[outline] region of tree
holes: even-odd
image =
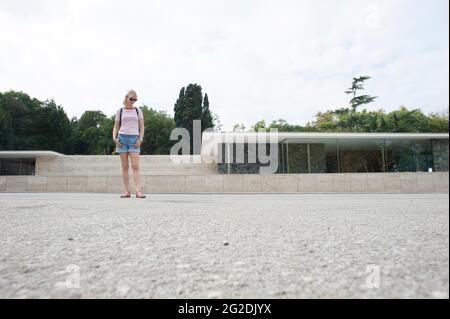
[[[202,132],[206,129],[210,128],[214,128],[213,118],[211,112],[209,108],[209,101],[208,96],[205,92],[204,101],[203,99],[202,118]]]
[[[322,131],[328,132],[329,131],[336,131],[338,128],[337,119],[337,115],[332,111],[328,111],[326,112],[318,112],[316,115],[316,119],[312,124],[312,126],[317,128]]]
[[[32,150],[36,148],[34,129],[36,117],[36,113],[42,106],[44,103],[36,99],[32,98],[26,93],[13,91],[9,91],[4,93],[0,94],[0,149],[7,150]]]
[[[33,136],[33,149],[50,150],[63,153],[67,153],[71,151],[70,139],[72,132],[70,122],[62,106],[56,104],[52,98],[51,100],[46,100],[41,107],[35,110],[34,115],[32,128]]]
[[[373,102],[377,97],[372,96],[368,95],[363,95],[357,96],[357,92],[360,90],[364,90],[364,86],[363,85],[365,81],[371,78],[370,76],[362,76],[358,78],[353,78],[352,86],[348,90],[344,92],[353,96],[351,100],[350,99],[350,104],[353,112],[356,112],[357,108],[361,105],[367,104]]]
[[[382,109],[375,111],[368,111],[365,109],[360,112],[354,112],[350,109],[344,108],[317,113],[314,121],[303,126],[299,125],[292,125],[283,120],[272,121],[268,129],[276,127],[279,131],[298,132],[397,132],[428,132],[443,133],[449,131],[448,112],[425,114],[419,109],[410,110],[405,107],[401,107],[397,110],[387,113]],[[255,124],[252,128],[265,128],[265,122],[261,121]]]
[[[174,106],[174,118],[175,122],[178,127],[184,127],[184,126],[186,122],[185,107],[184,102],[185,104],[185,97],[184,99],[185,93],[185,88],[183,87],[180,91],[179,96]]]
[[[174,142],[170,140],[170,133],[175,127],[175,122],[165,111],[158,111],[152,108],[150,108],[145,105],[141,107],[144,117],[145,133],[144,138],[144,142],[141,147],[142,154],[153,155],[166,155],[170,154],[170,150]]]
[[[71,151],[66,154],[88,154],[88,146],[86,142],[82,139],[82,132],[78,130],[78,120],[75,116],[70,120],[71,134],[71,135],[69,139],[70,150]]]
[[[83,154],[98,155],[105,154],[105,139],[112,139],[112,125],[110,128],[110,132],[108,133],[102,128],[106,123],[107,116],[101,111],[85,111],[77,122],[75,128],[78,139],[81,143],[82,148],[78,150]]]
[[[448,108],[445,112],[441,112],[431,113],[428,117],[428,125],[430,132],[448,132],[449,130],[449,113]]]
[[[116,146],[112,138],[112,133],[115,122],[115,115],[114,115],[110,117],[106,117],[101,120],[100,121],[100,125],[99,129],[100,139],[99,143],[102,150],[102,154],[107,155],[111,155],[114,151]]]
[[[259,121],[253,125],[251,129],[253,130],[251,131],[258,132],[260,130],[266,130],[266,125],[265,120],[261,120]]]
[[[214,113],[212,115],[212,119],[215,132],[216,131],[221,131],[223,126],[220,120],[220,118],[218,114]]]
[[[194,120],[198,120],[202,121],[201,134],[206,128],[213,127],[213,120],[209,108],[209,101],[206,95],[204,102],[201,85],[195,84],[189,84],[186,88],[182,88],[178,98],[174,106],[175,115],[174,116],[176,126],[184,128],[188,130],[190,135],[190,144],[191,154],[193,154],[193,140],[194,136],[193,127]]]
[[[233,132],[245,132],[246,128],[244,124],[240,123],[238,123],[234,125],[233,128]]]
[[[426,115],[419,109],[408,110],[406,107],[402,106],[400,109],[387,114],[386,120],[386,124],[390,132],[427,132],[430,130],[429,126],[429,121]]]

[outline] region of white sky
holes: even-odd
[[[293,124],[306,124],[318,111],[347,105],[348,97],[344,93],[354,76],[369,75],[373,77],[366,86],[366,93],[380,97],[367,108],[392,110],[402,105],[412,108],[421,107],[425,112],[446,111],[449,105],[449,0],[319,0],[173,0],[155,1],[133,0],[123,1],[101,0],[0,0],[0,91],[18,90],[42,100],[53,98],[63,106],[69,117],[79,116],[86,110],[101,110],[110,117],[120,107],[126,90],[132,88],[137,91],[141,102],[173,115],[173,107],[181,87],[197,82],[209,96],[211,110],[219,115],[224,129],[231,129],[235,123],[244,123],[247,127],[264,118],[267,122],[282,118]]]

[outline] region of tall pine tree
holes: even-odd
[[[175,113],[174,117],[177,127],[182,127],[188,130],[190,136],[191,154],[193,154],[193,128],[194,120],[203,120],[203,111],[202,104],[203,100],[202,89],[200,85],[194,84],[189,84],[186,88],[182,88],[178,99],[175,105],[174,109]],[[202,126],[202,133],[204,128]]]
[[[193,120],[201,120],[201,134],[205,129],[214,127],[214,120],[211,112],[209,108],[209,99],[207,94],[203,97],[201,85],[195,84],[190,84],[185,88],[183,87],[180,91],[179,97],[174,106],[174,119],[177,127],[181,127],[185,128],[189,131],[191,139],[190,141],[191,149],[191,155],[193,151]]]
[[[202,132],[206,129],[211,128],[215,127],[214,126],[212,115],[209,108],[209,101],[208,96],[205,92],[205,96],[203,101],[202,118]]]
[[[176,102],[174,108],[174,119],[177,127],[184,127],[184,110],[185,108],[184,103],[185,89],[184,87],[180,90],[179,97]]]

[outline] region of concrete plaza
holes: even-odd
[[[149,194],[147,199],[121,199],[115,194],[0,193],[0,298],[278,298],[449,298],[449,194]]]

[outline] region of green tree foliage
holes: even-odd
[[[163,155],[170,154],[170,150],[174,142],[170,140],[170,133],[175,127],[175,120],[163,111],[158,111],[152,108],[145,106],[141,107],[144,117],[145,133],[144,138],[144,142],[141,147],[142,154],[153,155]]]
[[[257,132],[260,130],[266,130],[267,128],[266,129],[266,124],[264,120],[261,120],[254,124],[251,128],[252,131]]]
[[[201,132],[208,128],[214,127],[214,120],[209,107],[209,100],[207,94],[205,94],[205,98],[203,98],[201,85],[195,84],[190,84],[185,88],[183,87],[180,91],[179,96],[174,106],[174,118],[176,126],[184,128],[189,131],[191,140],[190,142],[191,150],[191,155],[193,152],[193,120],[201,120]]]
[[[220,118],[218,114],[214,113],[212,115],[212,120],[213,126],[215,131],[221,131],[223,126],[220,120]]]
[[[448,132],[449,130],[449,112],[448,110],[445,112],[437,113],[433,113],[429,114],[428,119],[429,124],[428,122],[430,132]]]
[[[303,126],[297,125],[290,125],[284,120],[273,121],[267,128],[264,121],[259,121],[252,127],[253,129],[261,127],[268,129],[277,127],[279,131],[306,132],[363,132],[414,133],[426,132],[433,133],[445,133],[449,132],[448,111],[444,113],[433,113],[429,115],[424,114],[420,109],[416,109],[410,110],[402,106],[397,110],[387,113],[382,109],[375,111],[368,111],[365,109],[359,112],[353,112],[353,110],[344,108],[317,113],[314,121]]]
[[[68,118],[62,107],[57,105],[53,100],[48,100],[44,102],[31,98],[26,94],[22,92],[8,91],[10,92],[0,93],[0,150],[51,150],[59,152],[67,152],[71,150],[70,138],[71,134],[71,126]]]
[[[244,124],[240,123],[238,123],[234,125],[233,128],[233,132],[245,132],[246,128]]]
[[[30,98],[26,93],[10,91],[0,94],[0,149],[5,150],[11,150],[15,149],[20,150],[26,150],[33,147],[33,136],[31,130],[31,125],[34,111],[41,105],[40,101]]]
[[[101,121],[100,128],[100,143],[99,143],[102,150],[102,154],[107,155],[112,155],[115,150],[115,144],[112,139],[112,133],[115,121],[115,116],[110,116],[112,117],[106,117]]]
[[[361,90],[364,90],[364,82],[372,77],[366,76],[362,76],[358,78],[353,78],[352,86],[344,93],[352,95],[352,99],[350,101],[350,105],[352,109],[353,112],[357,112],[356,111],[359,106],[373,102],[377,97],[372,96],[368,95],[361,95],[357,96],[357,92]]]
[[[71,151],[72,147],[70,143],[70,137],[72,133],[70,122],[65,112],[61,106],[56,104],[54,100],[48,100],[43,103],[42,107],[35,109],[34,114],[35,114],[31,125],[31,130],[33,133],[33,149],[53,150],[57,152],[66,153]]]
[[[185,102],[185,88],[183,87],[180,91],[179,96],[175,104],[174,109],[174,118],[176,125],[180,127],[184,127],[183,125],[187,122]]]
[[[214,128],[213,117],[209,108],[209,99],[207,94],[205,93],[202,110],[202,131],[209,128]]]
[[[252,126],[250,131],[254,132],[258,132],[260,130],[264,131],[269,131],[272,129],[276,129],[280,132],[306,132],[317,131],[316,129],[308,124],[305,126],[297,125],[293,125],[289,124],[286,120],[282,119],[278,119],[280,120],[273,121],[268,125],[267,126],[264,120],[259,121]]]
[[[180,95],[176,103],[174,108],[175,114],[175,121],[177,126],[185,128],[192,134],[193,130],[193,120],[202,120],[202,104],[203,100],[202,93],[202,89],[200,85],[194,84],[190,84],[185,88],[181,88]]]
[[[88,154],[88,147],[87,143],[85,143],[82,137],[82,133],[78,128],[78,119],[75,117],[73,117],[70,122],[71,130],[72,134],[69,140],[69,142],[71,146],[71,151],[65,154],[75,154],[77,155]]]
[[[101,111],[85,111],[76,123],[75,129],[77,140],[79,143],[77,149],[78,153],[83,155],[92,154],[108,154],[104,151],[107,145],[105,145],[105,139],[112,140],[112,125],[110,128],[109,134],[107,134],[106,129],[103,129],[107,121],[107,116]]]
[[[79,119],[75,117],[69,120],[62,107],[58,105],[51,99],[44,102],[30,98],[26,93],[10,91],[11,92],[0,93],[0,150],[51,150],[66,154],[93,155],[105,155],[114,154],[115,145],[112,139],[112,132],[115,120],[115,116],[108,117],[101,111],[86,110]],[[143,105],[141,109],[144,115],[145,127],[145,142],[141,145],[142,154],[170,154],[170,149],[175,142],[170,141],[170,133],[175,126],[175,120],[164,112],[158,111]],[[203,108],[209,112],[209,103],[206,98]],[[212,121],[216,120],[211,116]]]

